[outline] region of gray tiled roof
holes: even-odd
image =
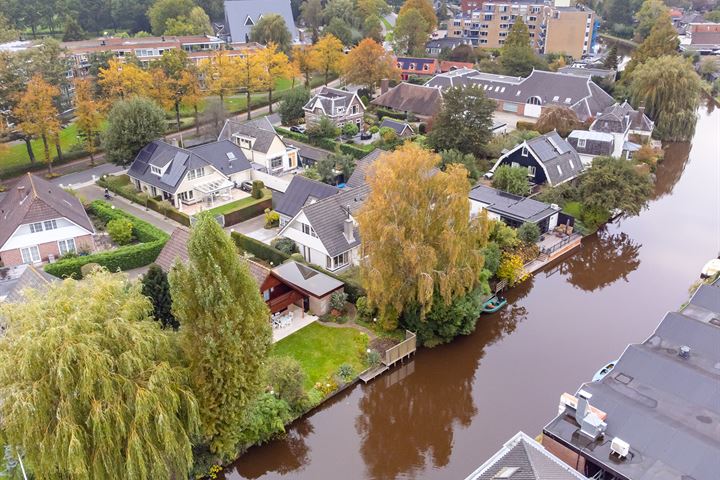
[[[634,130],[647,131],[649,132],[653,130],[653,122],[640,110],[636,110],[627,102],[613,104],[606,108],[595,120],[590,127],[590,130],[594,131],[610,133],[624,133],[629,127]]]
[[[536,223],[560,211],[560,208],[554,208],[549,204],[529,198],[523,197],[482,185],[478,185],[470,191],[469,198],[488,205],[485,209],[505,217],[509,217],[522,222],[527,222]]]
[[[336,194],[340,191],[337,187],[307,178],[301,175],[296,175],[292,179],[289,185],[274,209],[280,214],[290,217],[294,217],[306,204],[323,199]]]
[[[489,460],[469,476],[465,480],[493,480],[501,478],[511,480],[577,480],[586,478],[546,450],[533,439],[520,431],[511,439]],[[502,476],[503,472],[508,476]]]
[[[266,153],[268,152],[275,138],[279,138],[274,128],[266,116],[255,120],[244,122],[228,119],[225,124],[217,140],[232,140],[234,134],[238,134],[255,139],[252,148],[255,151]]]
[[[311,111],[319,100],[324,114],[330,116],[334,116],[337,108],[342,107],[346,109],[352,101],[355,95],[354,93],[330,87],[324,86],[312,97],[310,99],[303,108],[309,111]]]
[[[581,120],[594,116],[615,102],[613,98],[598,86],[589,78],[585,76],[535,70],[526,78],[489,74],[470,69],[460,69],[437,75],[428,81],[425,85],[444,89],[474,84],[481,87],[489,98],[518,103],[526,103],[528,99],[535,97],[539,98],[543,105],[560,105],[567,106],[573,109]]]
[[[11,268],[7,275],[9,278],[0,282],[0,301],[11,302],[22,302],[24,299],[24,290],[29,289],[40,291],[45,290],[52,283],[61,280],[47,273],[41,268],[37,268],[32,265],[20,265]]]
[[[372,100],[371,104],[387,108],[401,112],[409,112],[417,115],[426,116],[433,116],[440,110],[442,103],[442,95],[439,89],[430,87],[403,82]]]
[[[594,441],[578,433],[578,425],[572,416],[562,413],[545,427],[546,435],[582,451],[597,463],[618,472],[622,477],[640,480],[715,480],[720,470],[720,439],[717,434],[720,421],[719,387],[720,383],[720,329],[718,325],[720,289],[715,286],[704,286],[692,298],[688,306],[679,312],[668,313],[655,330],[643,343],[629,345],[611,372],[600,381],[584,384],[581,388],[592,395],[590,402],[592,406],[606,413],[607,428],[603,438]],[[610,455],[610,440],[617,437],[630,444],[630,456],[624,461]],[[682,345],[690,348],[686,359],[679,355]],[[716,299],[709,303],[705,300],[709,294]]]
[[[616,74],[615,70],[610,69],[587,67],[580,67],[566,66],[558,69],[558,72],[563,73],[589,77],[595,76],[605,78],[614,78]]]
[[[379,158],[381,154],[386,152],[380,149],[376,149],[364,157],[356,161],[355,169],[346,183],[346,186],[350,188],[355,188],[366,184],[366,174],[369,167],[373,162]]]
[[[303,291],[308,293],[317,298],[323,297],[329,293],[343,287],[344,283],[334,278],[308,266],[294,261],[290,261],[272,269],[272,274],[280,279],[284,282],[298,288]]]
[[[351,216],[361,207],[368,195],[370,188],[366,185],[349,189],[304,207],[303,212],[330,256],[336,256],[360,244],[359,229],[354,228],[353,241],[349,242],[344,233],[344,223],[347,218],[347,208],[349,207]]]
[[[157,139],[145,146],[138,154],[128,170],[128,175],[170,193],[175,193],[186,173],[190,170],[207,166],[211,166],[227,176],[240,171],[250,169],[251,166],[241,149],[230,141],[224,140],[196,146],[186,149],[174,146]],[[161,176],[152,173],[150,166],[164,166],[170,164]],[[227,154],[232,153],[232,158]]]
[[[224,2],[225,16],[225,25],[230,34],[232,41],[242,43],[247,41],[249,37],[253,26],[259,21],[262,16],[272,14],[278,14],[282,16],[291,35],[294,41],[299,38],[299,34],[294,22],[290,2],[290,0],[227,0]]]
[[[311,160],[315,162],[323,160],[333,153],[329,151],[319,148],[294,140],[287,139],[283,139],[284,143],[288,146],[294,147],[298,149],[298,152],[301,158]]]
[[[0,247],[4,245],[20,225],[63,217],[94,234],[94,229],[80,200],[58,186],[32,174],[28,173],[8,187],[8,191],[0,201]]]
[[[386,127],[392,128],[398,135],[402,135],[405,130],[409,129],[411,133],[414,133],[412,127],[407,123],[395,120],[388,117],[384,117],[379,127],[381,128]]]
[[[538,161],[544,165],[550,184],[554,186],[576,177],[582,172],[582,163],[578,154],[570,144],[566,141],[555,131],[553,131],[525,142],[529,150],[531,150]]]

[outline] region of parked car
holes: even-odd
[[[243,181],[240,185],[240,189],[243,191],[248,192],[248,193],[252,191],[253,185],[251,181]]]
[[[360,135],[360,140],[369,140],[372,138],[372,134],[368,131],[362,131]]]
[[[305,133],[306,129],[304,125],[298,125],[290,127],[290,131],[298,133],[303,134]]]

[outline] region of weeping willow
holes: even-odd
[[[38,479],[130,479],[186,477],[192,465],[191,437],[197,433],[198,415],[195,397],[187,385],[186,373],[178,362],[172,332],[166,332],[150,317],[151,304],[141,293],[139,284],[130,284],[121,276],[99,271],[80,281],[66,280],[41,293],[28,291],[26,303],[0,305],[0,317],[6,321],[7,330],[0,340],[0,424],[6,440]]]

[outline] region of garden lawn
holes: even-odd
[[[364,356],[368,341],[367,335],[352,327],[342,328],[329,327],[315,322],[276,343],[273,348],[271,355],[276,356],[288,356],[298,360],[306,374],[305,387],[308,391],[317,382],[324,381],[336,374],[341,365],[348,364],[352,366],[356,375],[365,369]]]
[[[30,164],[29,158],[25,142],[21,141],[12,145],[5,150],[0,150],[0,171],[12,167],[16,167],[21,165]],[[60,143],[63,153],[68,153],[70,147],[79,142],[77,129],[75,124],[71,123],[64,128],[60,133]],[[33,139],[31,143],[37,163],[44,163],[44,148],[42,139]],[[49,145],[51,158],[56,158],[57,152],[53,141],[51,141]]]
[[[223,215],[262,201],[265,200],[271,196],[271,193],[269,189],[263,189],[263,197],[259,199],[256,199],[251,196],[222,205],[209,210],[210,213],[214,215]]]

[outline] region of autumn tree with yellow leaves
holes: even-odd
[[[261,90],[263,86],[262,78],[264,74],[257,54],[251,54],[237,58],[233,69],[233,77],[237,83],[235,84],[246,93],[247,111],[247,120],[251,119],[251,94]]]
[[[343,45],[341,41],[331,34],[326,34],[312,47],[313,63],[317,70],[324,75],[324,84],[327,85],[331,74],[339,74],[342,70],[342,61],[344,56],[343,51]]]
[[[258,67],[261,72],[259,80],[259,88],[268,92],[268,99],[269,113],[273,114],[272,106],[273,102],[272,95],[275,85],[277,79],[289,77],[290,71],[290,63],[286,54],[278,50],[277,46],[273,43],[269,43],[265,49],[261,50],[256,53],[258,63]],[[248,113],[250,110],[250,105],[248,100]]]
[[[130,62],[122,62],[120,59],[109,59],[108,68],[99,68],[99,84],[107,97],[114,99],[125,99],[133,95],[142,96],[147,96],[153,80],[151,74],[134,63]]]
[[[407,308],[417,307],[423,317],[436,302],[446,305],[474,290],[479,285],[484,262],[482,249],[487,242],[487,218],[483,215],[470,219],[469,186],[466,169],[461,165],[451,164],[444,172],[435,168],[441,161],[440,156],[412,143],[408,143],[393,152],[384,154],[372,165],[367,176],[370,192],[357,217],[361,237],[364,261],[361,265],[361,275],[369,302],[378,309],[382,326],[389,330],[397,328],[399,318]]]
[[[310,86],[310,79],[313,72],[317,70],[315,55],[313,53],[313,48],[306,45],[294,45],[292,51],[292,65],[295,70],[304,77],[304,84],[306,88]]]
[[[20,95],[17,105],[13,111],[14,115],[20,120],[19,127],[26,135],[41,138],[43,142],[45,160],[48,166],[48,174],[52,176],[52,159],[50,155],[49,141],[55,140],[60,131],[60,122],[54,100],[60,93],[58,88],[45,82],[40,75],[36,74],[28,83],[25,91]]]
[[[95,164],[94,154],[97,150],[98,141],[104,116],[103,115],[104,105],[95,98],[91,81],[87,79],[76,79],[74,84],[75,88],[75,95],[74,99],[75,105],[76,125],[83,142],[84,148],[89,154],[91,159],[91,165]]]
[[[360,85],[373,89],[376,89],[382,79],[392,79],[399,80],[400,73],[393,55],[385,50],[380,44],[371,39],[367,38],[362,41],[345,56],[343,63],[342,72],[344,80],[348,83]]]
[[[223,104],[225,94],[231,93],[239,86],[235,76],[237,64],[235,57],[231,57],[225,50],[218,50],[200,64],[200,69],[204,76],[205,87],[210,94],[219,96],[222,104]]]

